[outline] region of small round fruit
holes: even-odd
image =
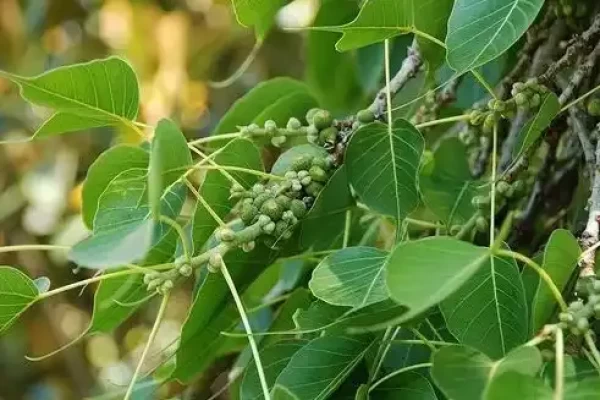
[[[299,129],[302,125],[300,121],[296,118],[293,117],[289,119],[286,126],[288,130],[295,130]]]
[[[269,194],[264,193],[259,195],[254,199],[253,204],[255,207],[259,208],[268,200],[272,198],[273,197]]]
[[[289,208],[291,201],[291,200],[288,196],[282,195],[280,195],[276,197],[275,200],[277,203],[277,204],[286,209]]]
[[[291,201],[290,206],[290,210],[293,214],[295,217],[299,219],[304,217],[305,216],[307,212],[307,208],[304,202],[300,200],[295,199]]]
[[[312,164],[313,156],[306,155],[302,155],[293,160],[291,164],[291,169],[297,172],[300,171],[304,170],[308,170],[311,166]]]
[[[594,98],[588,102],[587,106],[587,110],[588,114],[594,117],[599,117],[600,115],[600,98]]]
[[[521,92],[516,94],[514,98],[516,103],[518,107],[523,108],[529,108],[529,100],[528,96],[524,93]]]
[[[241,247],[243,251],[248,253],[249,252],[253,251],[255,247],[255,241],[249,241],[251,242],[246,242],[241,244]]]
[[[260,194],[264,193],[265,187],[263,184],[257,183],[252,187],[252,191],[256,194]]]
[[[313,124],[313,120],[314,116],[322,109],[316,108],[311,108],[307,113],[305,117],[307,121],[309,124]]]
[[[273,220],[279,220],[283,213],[284,209],[278,203],[275,199],[272,198],[265,201],[260,208],[261,213],[268,216]]]
[[[306,193],[307,193],[312,196],[317,197],[319,193],[320,193],[324,186],[320,183],[316,182],[311,182],[306,188]]]
[[[323,144],[328,143],[332,144],[335,143],[337,138],[338,132],[337,128],[333,127],[329,127],[320,131],[319,136],[319,142]]]
[[[312,123],[317,129],[322,130],[326,128],[331,126],[333,119],[331,115],[328,111],[324,110],[319,110],[313,117]]]
[[[363,109],[365,110],[361,110],[357,113],[357,117],[358,121],[364,124],[370,123],[374,121],[375,120],[375,116],[373,112],[372,111],[368,109]]]
[[[258,214],[259,213],[259,209],[255,206],[252,204],[244,204],[242,207],[240,214],[240,218],[241,218],[245,225],[250,225]]]
[[[319,182],[326,182],[328,179],[328,175],[324,169],[319,166],[313,165],[308,172],[312,180]]]
[[[576,325],[579,331],[583,333],[587,332],[589,328],[589,322],[587,318],[583,317],[579,318]]]
[[[509,189],[511,189],[511,187],[509,183],[505,181],[499,181],[496,185],[496,190],[499,194],[503,194],[504,195],[508,193]]]

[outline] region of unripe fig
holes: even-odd
[[[319,142],[323,144],[328,143],[332,144],[335,143],[337,138],[338,132],[337,128],[333,127],[329,127],[320,131],[319,136]]]
[[[289,119],[286,126],[288,130],[296,130],[300,128],[301,128],[302,125],[300,121],[296,118],[293,117]]]
[[[255,241],[249,241],[251,242],[246,242],[241,244],[241,248],[243,251],[248,253],[249,252],[253,251],[255,247]]]
[[[259,212],[258,208],[252,204],[244,204],[242,207],[240,214],[240,218],[241,218],[245,225],[250,225]]]
[[[576,325],[579,331],[583,333],[587,332],[589,328],[589,322],[587,318],[583,317],[579,318]]]
[[[235,238],[235,232],[232,230],[228,228],[224,228],[217,230],[215,233],[215,237],[216,239],[221,241],[228,242],[233,241]]]
[[[594,98],[588,102],[587,106],[587,110],[588,114],[594,117],[599,117],[600,115],[600,98]]]
[[[280,195],[275,198],[275,200],[278,205],[286,209],[289,208],[291,201],[291,200],[288,196],[282,195]]]
[[[263,231],[268,234],[270,234],[274,232],[275,228],[275,223],[273,222],[271,222],[264,226],[263,227]]]
[[[516,103],[518,107],[523,108],[529,108],[529,100],[528,96],[524,93],[518,93],[514,98]]]
[[[255,207],[259,208],[268,200],[272,198],[272,196],[268,194],[264,193],[259,195],[254,199],[253,204]]]
[[[265,201],[262,205],[260,209],[261,213],[268,216],[273,220],[279,220],[284,212],[283,207],[279,205],[275,199],[272,198]]]
[[[284,221],[278,221],[275,225],[274,236],[278,238],[282,237],[288,228],[288,224]]]
[[[193,268],[188,264],[184,264],[180,266],[178,270],[179,274],[185,277],[187,277],[191,276],[193,272]]]
[[[252,191],[256,194],[260,194],[264,193],[265,187],[263,184],[258,183],[253,186]]]
[[[312,123],[317,129],[322,130],[331,126],[333,119],[331,115],[328,111],[324,110],[319,110],[313,117]]]
[[[269,216],[262,214],[260,214],[258,218],[258,223],[260,226],[264,226],[271,222],[271,218]]]
[[[312,180],[319,182],[326,182],[328,179],[328,175],[323,168],[319,166],[313,165],[308,172]]]
[[[321,109],[317,108],[311,108],[307,113],[305,118],[309,124],[313,124],[313,119],[317,112],[321,111]]]
[[[530,103],[529,101],[530,107],[535,108],[539,107],[541,103],[541,98],[540,94],[536,93],[531,97]]]
[[[500,194],[505,195],[511,188],[510,184],[509,184],[505,181],[499,181],[496,185],[496,191]]]
[[[303,201],[295,199],[291,201],[290,206],[290,211],[294,214],[292,215],[299,219],[304,217],[305,216],[307,212],[307,208]]]
[[[315,182],[311,182],[306,188],[306,193],[310,194],[312,196],[317,197],[323,188],[323,186],[321,183]]]
[[[374,121],[375,120],[375,116],[373,112],[367,109],[363,109],[365,110],[360,110],[357,114],[357,118],[360,123],[366,124]]]

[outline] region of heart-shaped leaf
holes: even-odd
[[[468,162],[468,157],[465,146],[456,138],[450,138],[440,142],[434,153],[434,170],[429,172],[422,168],[420,174],[419,187],[422,193],[423,201],[430,210],[448,226],[465,223],[476,213],[477,209],[472,203],[472,199],[482,191],[480,182],[473,180]]]
[[[521,400],[549,400],[553,399],[553,392],[551,388],[545,385],[541,379],[526,375],[513,371],[507,371],[498,376],[491,381],[487,389],[486,400],[503,400],[517,396]]]
[[[235,14],[239,23],[243,26],[250,27],[254,27],[258,41],[262,41],[275,22],[275,16],[280,7],[284,6],[288,0],[251,1],[253,0],[234,0],[232,1]]]
[[[341,250],[328,256],[314,269],[312,277],[309,283],[309,288],[316,297],[332,305],[361,308],[388,298],[387,290],[384,277],[384,266],[388,253],[379,249],[367,247],[349,247]]]
[[[156,219],[160,211],[160,201],[163,194],[173,183],[182,177],[186,170],[191,167],[192,159],[187,144],[186,140],[179,128],[173,121],[166,119],[162,119],[157,125],[151,147],[151,152],[148,177],[148,192],[150,208]]]
[[[14,268],[6,266],[0,266],[0,307],[2,311],[0,314],[0,334],[7,330],[27,308],[28,308],[37,300],[39,293],[38,289],[33,281],[26,275],[20,271]]]
[[[86,178],[83,184],[82,195],[82,218],[87,227],[93,229],[93,223],[98,207],[100,197],[112,180],[123,171],[135,168],[147,168],[149,163],[150,154],[142,148],[128,145],[119,145],[109,149],[100,155],[89,168]]]
[[[305,340],[281,340],[263,349],[260,353],[260,357],[269,389],[272,389],[277,378],[287,365],[293,356],[304,346],[309,342]],[[259,400],[263,398],[263,394],[255,364],[250,363],[244,375],[240,390],[240,400]]]
[[[562,229],[558,229],[552,233],[545,248],[542,267],[548,274],[558,289],[562,291],[566,288],[573,273],[577,267],[577,263],[581,250],[576,239],[569,231]],[[546,324],[557,306],[556,301],[549,288],[544,282],[540,282],[537,287],[533,302],[532,311],[533,330],[536,331]]]
[[[387,125],[377,122],[363,126],[354,133],[346,151],[346,158],[345,163],[348,169],[348,175],[350,182],[362,201],[370,208],[380,213],[393,216],[399,221],[406,217],[417,206],[419,199],[417,184],[418,170],[424,146],[424,141],[419,131],[406,120],[396,120],[390,132]]]
[[[277,379],[276,385],[285,388],[300,400],[324,400],[338,387],[362,359],[374,343],[371,338],[342,336],[325,336],[311,341],[295,353]]]
[[[400,243],[393,249],[385,265],[386,283],[390,297],[395,301],[409,308],[406,318],[413,317],[420,314],[444,300],[455,292],[473,277],[489,258],[489,249],[475,246],[469,243],[446,237],[436,237]]]
[[[462,344],[475,348],[493,358],[502,357],[512,349],[524,343],[528,337],[528,312],[525,300],[525,294],[518,267],[514,259],[495,257],[488,257],[485,263],[469,280],[450,296],[442,302],[440,306],[450,331],[458,340]]]
[[[354,205],[350,190],[345,166],[343,165],[333,174],[316,199],[314,204],[308,213],[303,219],[300,226],[300,244],[302,248],[317,251],[326,250],[341,245],[346,211]]]
[[[526,31],[534,20],[544,3],[544,0],[456,0],[448,24],[448,32],[446,37],[447,61],[451,68],[459,73],[463,73],[485,64],[499,56],[512,46]]]
[[[32,103],[53,109],[57,112],[37,130],[33,137],[46,137],[77,130],[110,125],[126,125],[136,118],[139,105],[139,89],[135,73],[127,62],[117,57],[111,57],[104,59],[58,68],[32,78],[23,77],[0,71],[0,75],[16,83],[20,88],[22,97]]]
[[[150,209],[147,194],[147,169],[130,169],[121,173],[111,181],[100,198],[94,224],[93,234],[73,247],[68,255],[70,259],[82,266],[92,268],[110,268],[137,261],[158,262],[165,261],[172,257],[176,247],[177,234],[171,226],[163,223],[154,223],[150,218]],[[173,218],[178,216],[185,199],[185,189],[181,183],[176,183],[165,192],[161,200],[161,214]]]
[[[433,355],[433,366],[431,370],[432,377],[444,394],[449,398],[465,400],[480,400],[484,398],[490,384],[495,378],[508,371],[513,371],[533,377],[539,370],[542,364],[542,358],[538,349],[533,346],[518,347],[499,360],[495,361],[474,349],[459,345],[445,346]]]
[[[390,400],[395,400],[399,399],[406,400],[439,400],[432,385],[428,379],[419,373],[413,372],[406,372],[387,380],[370,391],[369,396],[365,399]]]

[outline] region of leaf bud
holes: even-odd
[[[372,111],[368,109],[363,109],[365,110],[360,110],[357,114],[357,118],[359,122],[365,124],[373,122],[375,120],[375,116],[373,112]]]

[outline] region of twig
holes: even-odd
[[[600,40],[596,45],[594,49],[586,58],[584,63],[580,65],[572,76],[569,82],[561,94],[559,98],[559,104],[564,105],[572,97],[575,91],[579,88],[581,84],[586,78],[590,76],[593,69],[597,61],[600,56]]]
[[[403,62],[401,68],[391,80],[389,86],[389,92],[393,95],[398,93],[410,79],[414,77],[422,65],[423,62],[416,39],[407,50],[407,56]],[[386,101],[387,85],[379,91],[375,99],[368,109],[373,112],[377,119],[382,119],[386,113],[387,107]]]
[[[600,140],[596,146],[596,151],[594,159],[593,172],[593,176],[591,194],[588,202],[589,206],[588,218],[585,229],[580,238],[580,243],[585,255],[580,259],[579,264],[580,270],[579,277],[595,276],[595,251],[586,251],[594,246],[599,241],[600,229],[599,222],[600,224]]]
[[[563,400],[564,384],[564,341],[563,332],[559,327],[555,332],[555,377],[554,400]]]

